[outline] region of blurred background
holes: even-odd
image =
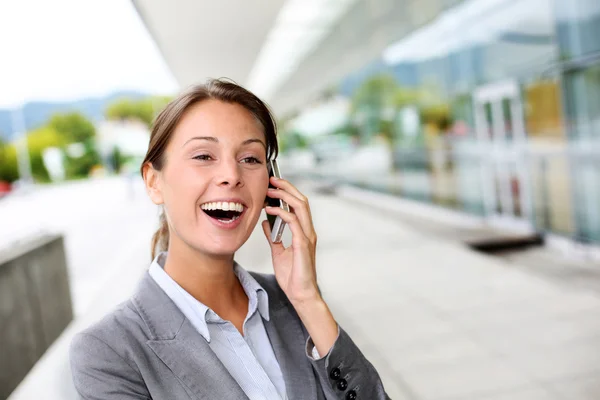
[[[600,398],[600,319],[600,14],[599,0],[274,0],[266,1],[52,0],[0,1],[0,399],[76,399],[70,379],[68,348],[71,337],[127,298],[150,261],[150,238],[157,226],[159,210],[147,199],[139,174],[154,116],[179,90],[210,77],[228,77],[250,89],[269,103],[278,118],[282,173],[309,195],[319,236],[318,265],[322,290],[336,317],[378,369],[390,396],[395,399],[587,400]],[[255,232],[236,257],[248,270],[271,271],[268,247],[261,232]]]

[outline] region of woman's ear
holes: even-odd
[[[151,163],[148,162],[144,164],[142,172],[143,172],[143,177],[147,192],[151,200],[154,204],[159,205],[163,204],[163,199],[161,187],[160,183],[160,172],[154,169]]]

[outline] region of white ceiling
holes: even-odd
[[[228,77],[245,86],[252,67],[285,0],[257,0],[253,1],[241,0],[131,0],[155,41],[177,81],[183,87],[204,81],[208,78]]]
[[[354,4],[356,0],[301,0],[297,1],[271,0],[248,1],[244,0],[178,0],[169,2],[162,0],[131,0],[159,48],[175,78],[182,87],[201,82],[208,78],[228,77],[253,90],[267,101],[279,116],[303,104],[309,98],[324,87],[322,78],[330,75],[318,73],[319,77],[309,76],[307,82],[302,69],[308,60],[320,66],[323,72],[331,69],[329,58],[322,63],[311,57],[322,42],[326,42],[328,34],[336,35],[331,30]],[[301,86],[291,101],[288,95],[280,90],[299,73],[306,84]],[[275,42],[283,42],[270,57],[265,57],[265,46],[274,42],[274,33],[281,33]],[[260,67],[259,80],[253,67]],[[302,33],[298,40],[291,40]],[[260,87],[255,88],[257,80]],[[259,90],[266,86],[268,90]]]
[[[250,77],[264,44],[268,43],[285,0],[177,0],[168,2],[163,0],[132,0],[158,46],[173,74],[181,86],[201,82],[208,77],[228,77],[247,87]],[[314,46],[306,52],[278,83],[276,88],[266,99],[278,116],[285,116],[312,101],[326,88],[336,84],[344,77],[380,57],[384,49],[390,44],[431,19],[441,11],[438,0],[324,0],[320,12],[324,12],[325,3],[345,3],[348,7],[343,11]],[[290,40],[284,54],[299,52],[301,46]],[[280,61],[274,63],[285,69],[289,63]],[[302,0],[317,3],[322,0]],[[272,76],[273,80],[277,81],[278,76]]]

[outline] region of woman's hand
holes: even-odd
[[[279,216],[289,227],[292,233],[292,244],[286,249],[282,242],[276,243],[271,242],[271,231],[268,221],[263,221],[262,226],[271,248],[274,271],[278,283],[294,307],[300,306],[309,302],[321,300],[317,285],[316,272],[316,250],[317,236],[314,228],[308,199],[295,187],[289,182],[283,179],[271,177],[271,183],[278,189],[269,189],[267,196],[285,201],[290,207],[290,213],[279,207],[266,207],[265,211],[270,215]]]
[[[271,232],[268,220],[262,223],[263,229],[271,248],[275,275],[278,283],[290,301],[308,332],[320,356],[327,355],[337,339],[338,333],[338,326],[327,305],[320,295],[317,284],[316,271],[316,247],[317,239],[307,198],[288,181],[271,177],[271,182],[278,189],[269,189],[267,196],[285,201],[290,207],[290,213],[278,207],[266,207],[266,213],[281,217],[289,227],[292,233],[292,244],[286,249],[282,242],[276,243],[270,241]]]

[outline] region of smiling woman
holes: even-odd
[[[269,177],[267,163],[277,156],[276,124],[267,106],[253,94],[232,82],[211,79],[206,85],[194,86],[171,102],[157,117],[152,132],[148,151],[141,168],[148,195],[155,204],[162,206],[161,224],[152,241],[153,262],[132,298],[102,320],[75,337],[71,349],[71,365],[75,385],[82,399],[189,399],[327,399],[388,399],[377,372],[334,319],[317,286],[316,267],[316,237],[308,199],[288,181]],[[292,232],[292,245],[271,242],[269,223],[263,220],[262,226],[271,250],[274,275],[259,274],[247,271],[234,261],[234,254],[249,238],[263,210],[284,220]],[[265,205],[266,197],[283,200],[291,206],[291,211]]]

